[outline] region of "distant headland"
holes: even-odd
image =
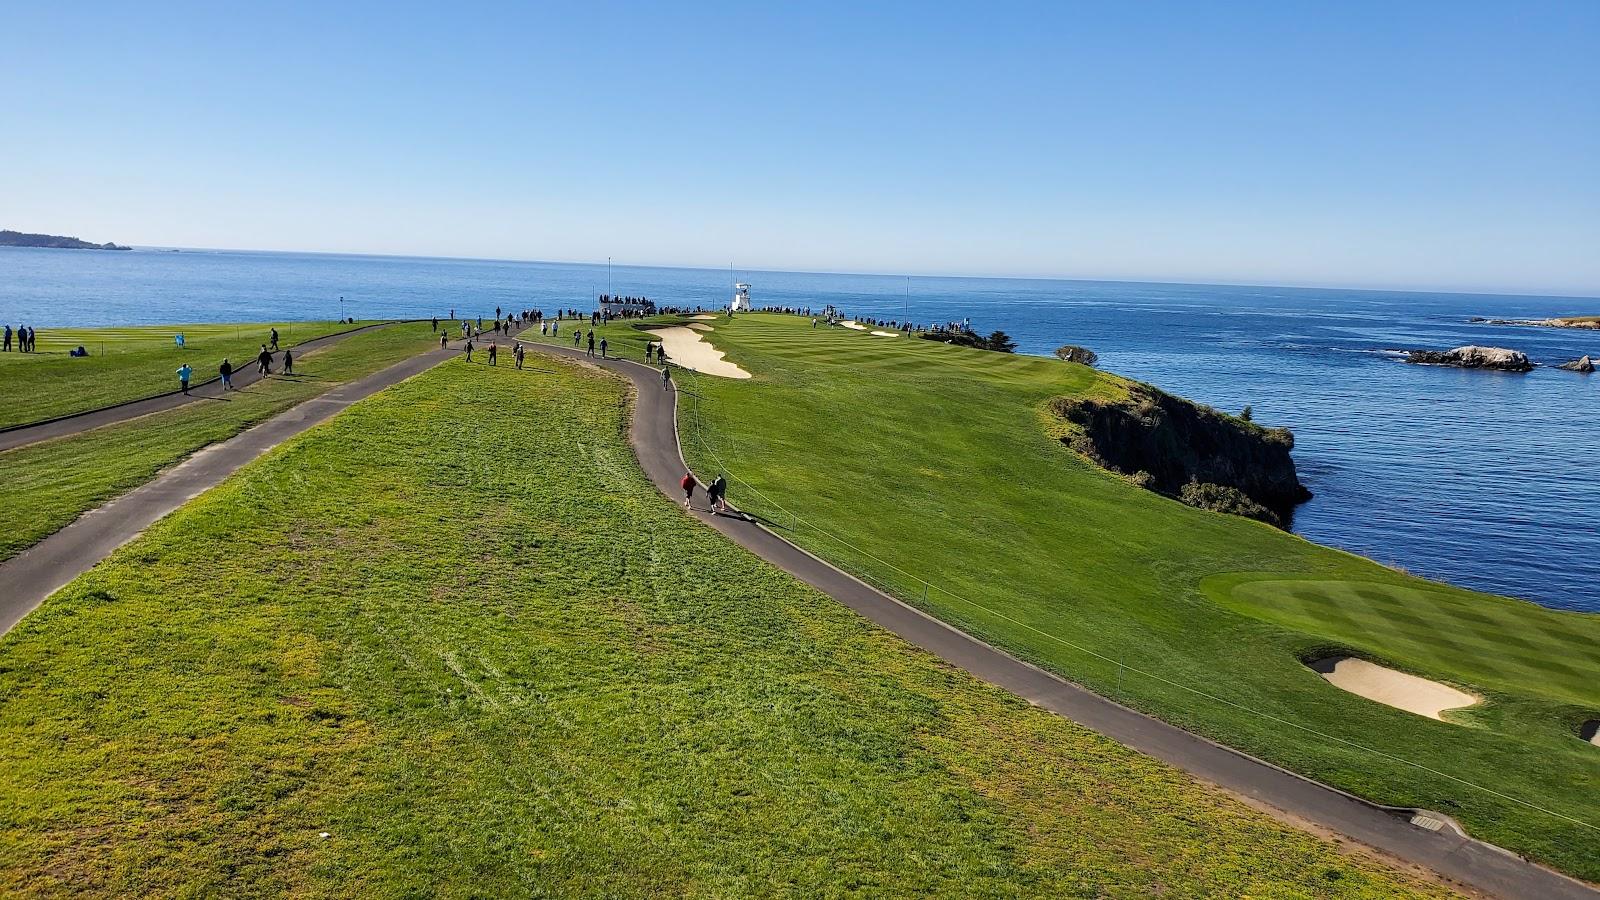
[[[95,244],[72,237],[17,232],[12,230],[0,230],[0,246],[70,249],[127,250],[132,248],[113,243]]]

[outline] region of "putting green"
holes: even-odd
[[[1595,702],[1594,665],[1581,657],[1600,646],[1600,619],[1557,613],[1525,602],[1490,597],[1447,588],[1311,578],[1285,579],[1280,575],[1234,574],[1208,578],[1201,584],[1205,593],[1218,603],[1251,616],[1376,655],[1406,660],[1409,667],[1457,681],[1507,692],[1536,693],[1557,702],[1580,704]],[[1523,637],[1530,629],[1538,630],[1539,643]],[[1570,656],[1566,659],[1550,657],[1564,648]]]

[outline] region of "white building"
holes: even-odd
[[[746,283],[737,283],[735,286],[735,293],[730,306],[731,310],[736,311],[750,311],[752,308],[749,293],[750,289],[750,285]]]

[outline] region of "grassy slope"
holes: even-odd
[[[622,388],[615,379],[561,364],[559,376],[454,362],[423,375],[294,440],[164,521],[47,603],[0,644],[0,893],[202,894],[747,895],[923,895],[1373,897],[1436,893],[1259,815],[1138,755],[933,662],[685,517],[644,480],[626,446]]]
[[[298,362],[293,379],[276,375],[229,395],[226,400],[205,400],[76,436],[0,452],[0,466],[8,490],[27,501],[0,504],[0,560],[11,557],[74,520],[84,512],[148,480],[153,474],[210,444],[225,439],[285,409],[342,383],[366,375],[437,344],[427,324],[404,324],[353,335],[329,347],[309,353]]]
[[[356,327],[329,321],[278,323],[169,325],[89,329],[41,329],[38,353],[0,353],[0,379],[6,401],[0,408],[0,428],[43,420],[177,389],[176,369],[186,360],[195,371],[195,382],[211,378],[224,356],[240,368],[253,361],[274,327],[278,328],[281,348],[320,336]],[[69,350],[82,344],[93,355],[77,359],[66,356]],[[183,332],[187,348],[177,350],[172,337]]]
[[[708,339],[756,377],[748,382],[683,375],[700,402],[686,402],[679,420],[689,460],[706,475],[725,464],[737,478],[730,499],[785,524],[798,542],[949,620],[1063,674],[1234,746],[1380,801],[1442,810],[1462,818],[1476,834],[1600,881],[1600,832],[1460,784],[1450,774],[1586,822],[1600,822],[1600,750],[1575,738],[1579,723],[1600,708],[1600,617],[1553,611],[1417,579],[1250,521],[1196,510],[1132,487],[1081,460],[1054,441],[1044,405],[1055,394],[1120,391],[1120,380],[1059,360],[998,355],[916,340],[821,329],[794,317],[751,316],[716,323]],[[1341,647],[1421,674],[1467,686],[1490,701],[1439,724],[1334,690],[1298,662],[1300,655],[1323,647]],[[616,325],[604,331],[623,355],[642,356],[640,333]],[[1344,746],[1338,739],[1381,750],[1398,759]],[[1424,772],[1401,761],[1410,760],[1447,775]]]

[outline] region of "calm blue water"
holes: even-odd
[[[1233,412],[1252,404],[1257,421],[1293,428],[1301,477],[1317,495],[1294,519],[1299,534],[1428,576],[1563,608],[1600,610],[1600,479],[1594,454],[1600,441],[1600,378],[1545,369],[1514,375],[1404,365],[1383,350],[1478,343],[1519,348],[1544,365],[1600,352],[1600,333],[1469,324],[1470,316],[1525,318],[1600,312],[1600,300],[1507,296],[1004,279],[913,278],[875,276],[741,272],[758,304],[837,305],[854,314],[933,321],[970,317],[979,329],[1004,328],[1026,352],[1046,354],[1064,342],[1096,349],[1103,367]],[[345,313],[360,318],[492,313],[494,308],[589,306],[606,288],[672,303],[722,305],[730,295],[728,271],[584,265],[208,251],[117,253],[0,248],[0,321],[48,326],[331,318]]]

